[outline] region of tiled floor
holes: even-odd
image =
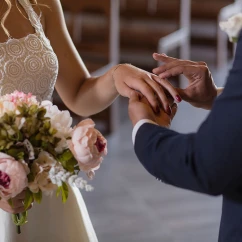
[[[100,242],[215,242],[217,239],[221,209],[221,197],[212,197],[180,189],[175,188],[157,181],[150,175],[146,172],[137,159],[134,153],[131,138],[132,127],[127,120],[121,126],[118,132],[109,138],[109,154],[105,160],[101,168],[97,173],[95,180],[91,183],[95,186],[95,191],[91,193],[83,193],[95,229]],[[207,111],[196,109],[185,103],[181,103],[178,113],[173,122],[173,129],[186,133],[197,130],[200,123],[204,120],[208,113]],[[222,74],[214,73],[216,82],[218,86],[222,85],[226,76]],[[123,115],[127,115],[125,104],[125,110]]]

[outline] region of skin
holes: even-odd
[[[41,22],[46,35],[50,42],[58,58],[59,64],[59,72],[55,88],[66,106],[74,112],[82,116],[89,116],[99,112],[110,106],[115,99],[120,95],[129,98],[133,90],[137,90],[146,97],[154,112],[159,112],[161,106],[169,115],[172,111],[167,97],[165,93],[169,93],[176,100],[178,96],[178,93],[167,80],[161,79],[154,74],[145,71],[130,65],[123,65],[115,66],[108,71],[104,75],[97,77],[91,77],[76,49],[70,37],[65,24],[62,8],[59,0],[39,0],[38,3],[47,5],[49,7],[39,6],[34,6],[34,9],[38,15],[42,12]],[[11,0],[12,8],[10,13],[5,23],[5,26],[13,38],[19,39],[35,32],[23,8],[19,5],[22,15],[19,11],[16,5],[15,0]],[[3,200],[0,201],[0,208],[6,211],[13,213],[23,211],[22,201],[24,197],[14,199],[14,207],[10,208],[7,202]],[[1,27],[0,30],[0,43],[6,42],[9,38]],[[1,5],[2,1],[0,1],[0,16],[7,10],[7,4]]]
[[[223,90],[223,88],[218,88],[215,84],[212,77],[210,70],[205,62],[196,62],[188,60],[183,60],[170,57],[164,54],[159,54],[155,53],[152,57],[156,60],[164,63],[164,64],[154,69],[153,68],[153,73],[157,75],[161,78],[169,78],[175,76],[181,75],[182,74],[186,77],[188,81],[188,85],[186,89],[175,88],[183,99],[188,102],[193,106],[201,108],[210,110],[215,99]]]
[[[130,65],[125,65],[115,66],[103,75],[98,77],[91,77],[82,60],[76,50],[68,33],[65,23],[61,6],[59,0],[38,0],[39,3],[48,5],[50,8],[42,7],[34,7],[38,15],[41,8],[42,16],[41,20],[46,36],[50,41],[59,61],[59,72],[56,84],[56,89],[67,107],[76,113],[83,116],[88,116],[101,111],[109,106],[119,94],[130,99],[132,92],[132,100],[131,104],[135,106],[137,102],[137,93],[132,90],[136,90],[143,95],[141,99],[138,95],[139,104],[141,100],[140,111],[145,106],[147,116],[154,114],[153,118],[159,125],[167,125],[162,121],[163,117],[170,122],[174,114],[174,109],[175,105],[172,106],[166,95],[167,91],[174,101],[181,102],[180,95],[186,98],[192,105],[194,101],[188,94],[176,89],[165,79],[158,77],[159,72],[154,74],[145,71]],[[15,1],[12,1],[13,6],[5,25],[13,38],[22,38],[31,33],[35,32],[28,19],[24,18],[15,5]],[[0,43],[6,42],[8,38],[0,27]],[[11,212],[5,202],[1,199],[0,207]],[[18,201],[22,199],[16,199],[16,209],[22,209]],[[19,6],[23,13],[26,15],[24,10]],[[1,14],[7,9],[3,8]],[[143,116],[143,114],[135,120]]]
[[[130,97],[130,94],[133,89],[137,90],[145,96],[155,112],[161,105],[169,113],[169,104],[163,88],[169,92],[174,99],[179,95],[178,93],[167,80],[161,79],[155,75],[130,65],[125,65],[115,66],[108,71],[104,75],[97,77],[91,77],[76,49],[70,37],[66,27],[60,2],[59,0],[39,0],[38,3],[48,5],[48,7],[39,6],[40,10],[36,6],[35,9],[38,14],[41,9],[42,15],[42,23],[45,33],[51,44],[58,58],[59,64],[59,69],[58,78],[55,86],[58,93],[65,104],[69,108],[74,112],[82,116],[89,116],[99,112],[111,105],[119,94],[125,97]],[[13,0],[13,8],[6,22],[6,26],[13,38],[20,38],[35,32],[29,21],[22,16],[17,9]],[[4,42],[8,38],[0,28],[0,42]],[[15,25],[18,21],[18,26]]]
[[[164,64],[152,70],[161,78],[168,78],[179,75],[183,74],[187,79],[189,84],[187,88],[183,89],[177,88],[176,89],[184,100],[188,102],[193,106],[205,109],[211,109],[214,101],[216,97],[222,93],[223,89],[216,87],[211,74],[205,62],[195,62],[188,60],[183,60],[170,57],[164,54],[159,54],[155,53],[153,56],[154,59],[163,63]],[[160,114],[155,114],[151,108],[146,100],[139,93],[133,92],[130,99],[129,104],[129,116],[134,127],[139,120],[145,119],[149,119],[161,126],[169,128],[171,122],[177,111],[177,106],[172,105],[172,114],[168,115],[161,110]]]

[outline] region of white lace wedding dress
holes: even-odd
[[[28,0],[18,0],[25,10],[28,15],[29,19],[36,32],[20,39],[10,39],[4,43],[0,43],[0,94],[2,95],[13,92],[15,90],[22,91],[26,93],[30,92],[37,96],[39,101],[49,99],[51,99],[58,72],[58,61],[49,41],[46,37],[41,24],[40,19],[33,9]],[[22,231],[21,235],[17,235],[15,226],[11,220],[11,216],[0,209],[0,242],[96,242],[97,238],[91,222],[84,202],[80,192],[75,186],[70,189],[69,200],[63,205],[60,198],[52,197],[44,197],[41,205],[35,204],[33,208],[29,211],[28,223],[22,227]]]

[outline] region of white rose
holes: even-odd
[[[40,189],[41,191],[47,193],[45,194],[49,194],[57,188],[57,186],[51,182],[50,175],[49,175],[51,168],[55,166],[57,162],[48,152],[42,151],[41,151],[38,157],[34,162],[32,166],[31,171],[33,173],[34,177],[34,181],[29,183],[28,188],[34,193],[38,193]]]
[[[14,112],[16,111],[16,107],[15,104],[9,101],[4,101],[0,103],[0,116],[3,116],[4,114],[5,113]]]
[[[71,129],[72,122],[72,118],[69,111],[60,111],[56,105],[54,105],[49,101],[43,101],[40,106],[44,107],[47,111],[45,117],[49,117],[50,118],[51,126],[58,131],[56,132],[55,136],[61,139],[61,140],[58,144],[55,150],[57,153],[61,153],[64,149],[68,148],[68,145],[65,139],[71,136],[72,128]]]
[[[236,41],[242,28],[242,13],[240,13],[228,19],[228,21],[220,22],[220,28],[227,33],[231,42],[232,42]]]

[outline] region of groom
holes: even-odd
[[[221,95],[215,100],[215,92],[220,93],[222,89],[218,89],[214,84],[210,73],[205,64],[178,60],[162,55],[154,55],[155,59],[165,62],[165,65],[154,70],[155,73],[164,78],[183,73],[191,83],[186,90],[179,89],[180,93],[184,99],[193,105],[208,109],[212,107],[211,112],[206,121],[202,124],[197,133],[181,134],[168,129],[171,118],[165,113],[161,111],[159,115],[155,115],[144,97],[134,91],[130,100],[129,109],[130,118],[134,126],[133,133],[133,140],[137,157],[146,169],[150,173],[158,179],[175,186],[195,191],[212,195],[223,195],[223,205],[221,222],[220,227],[219,242],[242,242],[242,31],[240,35],[233,67],[228,77],[226,85]],[[172,111],[174,117],[176,110],[176,104],[174,104]]]

